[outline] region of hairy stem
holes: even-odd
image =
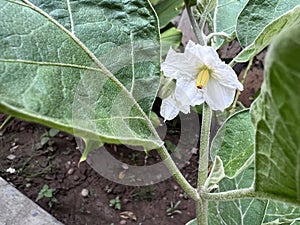
[[[188,0],[185,0],[186,9],[194,32],[200,45],[206,45],[205,37],[203,31],[204,30],[201,30],[194,16],[190,5]]]
[[[207,103],[203,103],[202,123],[201,127],[200,146],[199,152],[199,156],[198,175],[197,190],[200,195],[200,201],[196,202],[196,205],[197,221],[199,225],[207,225],[208,223],[208,200],[202,197],[202,193],[205,193],[205,190],[203,190],[205,182],[207,178],[208,172],[209,150],[209,142],[211,122],[212,113],[210,108]]]
[[[172,159],[166,148],[163,146],[157,150],[160,156],[171,173],[177,182],[182,188],[193,200],[198,201],[199,201],[200,198],[198,193],[196,189],[193,187],[191,185],[185,178],[178,168],[175,163]]]
[[[267,193],[259,191],[255,191],[253,187],[250,188],[247,188],[235,190],[225,191],[227,192],[213,193],[201,193],[201,198],[203,198],[209,201],[230,201],[240,199],[254,198],[257,199],[269,200],[271,199],[276,201],[280,201],[288,204],[292,204],[298,206],[300,206],[299,200],[295,199],[289,199],[283,196],[281,196],[277,194]]]
[[[201,127],[200,146],[199,162],[198,169],[198,179],[197,188],[198,192],[199,192],[203,191],[201,189],[205,182],[207,178],[208,173],[209,147],[209,141],[210,133],[211,121],[212,113],[210,108],[208,104],[204,102],[203,104],[202,123]]]
[[[202,197],[209,201],[229,201],[242,198],[251,198],[255,197],[255,193],[253,188],[244,188],[246,189],[233,190],[224,192],[216,193],[202,193],[201,197]]]

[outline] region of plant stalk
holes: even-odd
[[[209,143],[211,123],[212,113],[210,108],[208,104],[204,102],[203,104],[202,123],[201,128],[200,143],[199,156],[198,175],[197,190],[200,196],[200,201],[196,201],[196,209],[197,219],[198,225],[207,225],[208,223],[208,200],[202,197],[202,193],[205,193],[204,186],[208,173],[209,150]]]
[[[199,201],[200,198],[198,193],[196,189],[193,187],[191,185],[185,178],[178,168],[165,147],[165,146],[160,147],[162,148],[157,149],[158,153],[164,162],[170,172],[174,178],[177,182],[182,188],[193,200],[198,201]]]
[[[259,191],[255,191],[253,187],[241,189],[236,190],[232,190],[224,192],[214,193],[210,193],[204,192],[206,193],[201,193],[201,198],[203,198],[209,201],[230,201],[240,199],[253,199],[253,198],[257,199],[268,200],[272,199],[273,200],[278,201],[297,206],[300,206],[300,202],[296,199],[288,198],[284,196],[281,196],[277,194],[267,193]]]
[[[189,18],[190,21],[194,32],[200,45],[204,46],[205,44],[206,46],[205,36],[203,32],[203,30],[201,30],[195,18],[191,9],[191,7],[188,0],[183,1],[185,2],[186,8]]]

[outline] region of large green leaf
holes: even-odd
[[[173,27],[165,31],[164,31],[161,35],[162,55],[166,55],[170,49],[171,48],[175,48],[179,47],[179,46],[181,42],[182,36],[182,32],[179,30]]]
[[[234,59],[234,61],[239,62],[246,62],[248,61],[260,52],[267,46],[271,43],[272,39],[278,35],[283,29],[286,29],[300,22],[300,6],[298,6],[287,12],[283,15],[277,19],[273,21],[265,27],[252,44],[248,46],[239,53]]]
[[[300,204],[300,106],[299,101],[300,91],[299,87],[300,81],[300,66],[299,62],[300,54],[300,26],[298,25],[281,33],[271,46],[266,57],[265,68],[265,80],[261,90],[261,94],[253,106],[251,112],[256,129],[255,144],[256,177],[255,190],[272,194]]]
[[[268,202],[264,200],[254,199],[238,199],[225,202],[209,202],[209,225],[230,225],[234,224],[238,225],[243,224],[261,224],[263,220],[267,203]],[[253,182],[254,176],[254,167],[250,165],[250,167],[243,171],[236,177],[232,179],[225,178],[219,183],[219,187],[217,192],[222,192],[230,190],[234,190],[243,188],[247,188],[251,186]]]
[[[245,110],[235,114],[226,120],[222,126],[218,131],[215,137],[212,142],[211,149],[211,158],[214,160],[217,155],[222,159],[226,176],[233,177],[239,174],[246,167],[253,161],[254,151],[254,128],[251,121],[249,110]]]
[[[292,0],[294,1],[288,0],[249,0],[240,14],[237,21],[237,28],[236,26],[237,37],[243,48],[253,43],[257,37],[269,23],[278,18],[291,9],[300,4],[300,0]]]
[[[165,27],[168,23],[180,13],[184,6],[184,0],[161,0],[155,6],[155,10],[157,14],[158,15],[160,28],[161,28]]]
[[[134,0],[129,1],[125,0],[103,1],[98,0],[82,1],[35,1],[39,8],[27,2],[0,0],[0,50],[0,111],[25,119],[37,122],[69,132],[90,138],[99,136],[102,142],[121,143],[136,145],[143,145],[150,148],[156,147],[162,144],[146,116],[149,112],[158,87],[160,72],[159,64],[160,60],[159,34],[156,17],[148,1]]]
[[[247,0],[238,0],[240,1],[234,0],[219,0],[218,2],[216,18],[216,23],[215,32],[224,32],[231,36],[233,36],[233,35],[235,31],[237,18],[239,14],[240,13],[247,2]],[[222,43],[222,39],[217,39],[217,42],[218,46]]]
[[[280,202],[273,201],[269,201],[265,215],[263,223],[265,225],[277,225],[275,224],[295,225],[300,224],[300,208]]]
[[[295,224],[299,223],[300,219],[300,208],[284,203],[271,200],[247,199],[240,199],[232,201],[234,200],[222,202],[209,202],[209,225],[218,225],[247,224],[264,224],[268,225],[283,224],[289,225],[290,224]],[[254,178],[254,169],[252,165],[238,175],[236,178],[232,179],[225,178],[220,182],[218,192],[224,191],[233,190],[250,187],[252,185]]]

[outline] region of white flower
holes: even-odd
[[[234,99],[236,89],[242,91],[243,87],[232,68],[220,60],[219,56],[213,48],[208,46],[201,46],[189,40],[184,53],[178,53],[171,49],[169,51],[165,61],[161,66],[165,76],[176,80],[176,87],[174,93],[162,101],[161,110],[161,115],[167,120],[171,120],[177,116],[180,111],[186,114],[190,112],[190,106],[201,105],[205,100],[212,110],[223,110],[230,106]]]

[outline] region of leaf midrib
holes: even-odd
[[[82,66],[74,64],[63,64],[59,63],[43,62],[27,61],[28,63],[35,64],[42,64],[47,65],[51,64],[56,66],[63,65],[70,67],[80,68],[89,68],[102,73],[112,80],[118,86],[122,89],[123,93],[133,102],[133,105],[137,107],[138,111],[142,114],[143,118],[147,123],[148,127],[154,135],[157,140],[161,140],[159,136],[152,124],[150,120],[146,114],[137,102],[132,95],[116,77],[106,68],[88,48],[72,33],[67,29],[59,23],[48,14],[44,11],[27,0],[23,0],[23,2],[18,2],[11,0],[5,0],[8,2],[30,8],[31,9],[42,15],[68,35],[90,58],[95,64],[95,65],[99,67],[97,70],[97,68]],[[69,128],[64,123],[63,127]],[[11,62],[13,60],[8,59],[7,62]],[[52,123],[54,121],[45,120]],[[25,62],[27,60],[19,60]],[[56,124],[60,126],[59,122]],[[161,145],[163,145],[163,142],[161,141]],[[10,108],[12,111],[12,107],[7,107]],[[32,116],[37,116],[36,114]],[[4,59],[0,59],[0,61],[2,60]],[[158,143],[153,143],[156,144]]]

